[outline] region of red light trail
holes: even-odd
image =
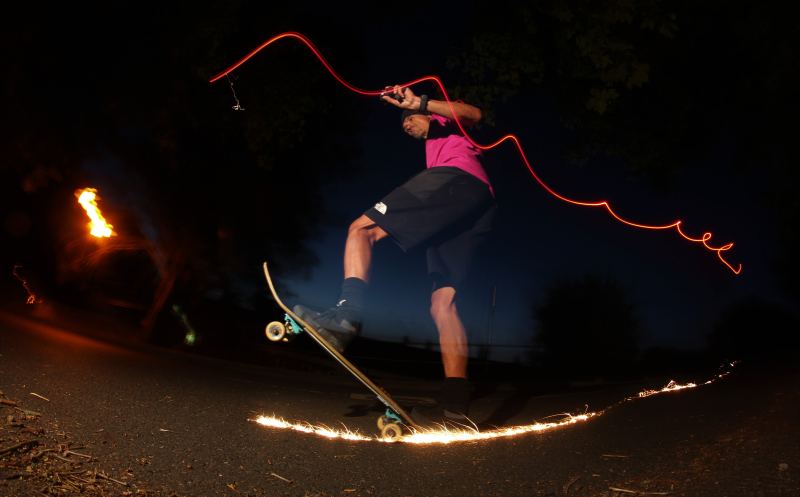
[[[608,201],[580,201],[569,198],[558,193],[545,183],[537,174],[530,163],[518,138],[512,134],[508,134],[487,145],[482,145],[474,141],[455,114],[451,100],[440,78],[434,75],[430,75],[415,79],[399,86],[408,87],[427,81],[432,81],[437,85],[454,115],[457,126],[468,141],[481,150],[488,151],[507,141],[512,141],[529,172],[542,188],[555,197],[565,202],[579,206],[604,208],[613,218],[622,223],[633,227],[650,230],[667,230],[674,229],[683,239],[700,244],[708,250],[716,253],[720,261],[734,273],[738,275],[742,270],[741,263],[736,268],[724,258],[723,254],[734,246],[732,242],[716,247],[708,243],[713,235],[708,231],[698,238],[687,235],[683,230],[681,219],[671,223],[662,225],[651,225],[630,221],[617,214],[612,208]],[[277,41],[286,38],[292,38],[298,40],[308,47],[332,76],[342,85],[353,92],[361,95],[375,97],[385,93],[386,89],[376,90],[364,90],[351,84],[339,75],[312,42],[303,34],[295,32],[286,32],[277,35],[264,42],[241,59],[223,71],[211,78],[209,82],[213,83],[226,76],[238,68],[263,49]]]

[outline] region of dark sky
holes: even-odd
[[[487,169],[496,191],[501,214],[491,245],[476,267],[474,285],[466,290],[460,304],[472,342],[530,346],[537,328],[531,312],[554,282],[589,274],[615,279],[625,288],[643,325],[643,344],[699,348],[723,310],[750,294],[787,306],[793,305],[776,286],[772,262],[776,248],[777,222],[762,200],[770,185],[758,171],[734,167],[738,147],[724,129],[716,130],[704,155],[696,156],[687,151],[670,189],[631,176],[622,161],[597,157],[581,168],[567,163],[563,152],[573,139],[553,94],[534,86],[522,94],[525,106],[504,105],[495,125],[482,127],[475,136],[483,144],[510,132],[517,135],[539,176],[559,193],[583,201],[607,200],[623,217],[646,224],[665,224],[680,218],[687,233],[696,236],[711,230],[713,244],[736,243],[726,259],[745,268],[738,277],[719,262],[715,254],[680,238],[674,231],[645,231],[622,225],[601,210],[569,205],[549,195],[532,179],[510,142],[485,154]],[[25,25],[13,32],[27,34],[21,58],[35,58],[59,42],[71,47],[55,67],[40,66],[35,88],[16,89],[52,104],[58,81],[74,85],[70,102],[50,106],[54,119],[67,122],[93,110],[93,90],[81,90],[83,78],[109,78],[114,91],[151,106],[143,87],[195,86],[193,95],[207,95],[190,103],[187,120],[195,107],[229,120],[233,101],[226,81],[211,85],[201,78],[177,81],[189,71],[148,65],[148,55],[178,49],[157,44],[174,39],[153,29],[183,33],[203,32],[186,27],[198,22],[212,30],[228,24],[237,39],[218,39],[210,61],[201,62],[211,43],[198,40],[198,53],[191,52],[192,41],[184,38],[171,63],[208,69],[206,79],[280,31],[297,30],[309,36],[339,72],[354,85],[371,90],[430,74],[450,75],[446,60],[464,47],[480,22],[473,17],[470,2],[419,9],[402,6],[372,10],[346,9],[338,3],[324,6],[271,9],[244,2],[216,18],[214,7],[199,5],[181,18],[173,8],[166,14],[156,6],[126,5],[101,11],[97,20],[88,20],[88,12],[25,14],[18,18]],[[336,95],[332,114],[353,114],[358,118],[337,131],[360,152],[346,160],[355,172],[323,183],[320,196],[304,200],[323,207],[324,215],[315,229],[310,246],[318,261],[307,277],[292,274],[283,281],[296,295],[294,302],[328,307],[338,294],[344,240],[348,223],[400,183],[424,167],[423,145],[401,133],[398,110],[349,92],[327,76],[319,64],[321,79]],[[397,341],[407,334],[413,341],[435,340],[435,331],[427,313],[429,284],[422,252],[404,254],[388,241],[376,249],[367,336]],[[243,119],[282,119],[262,100],[247,99],[254,86],[270,85],[274,73],[290,78],[293,69],[283,57],[270,57],[270,47],[236,73],[236,85],[245,110]],[[244,296],[262,286],[258,266],[231,276]],[[104,174],[115,175],[113,162],[86,158],[83,167],[102,184]],[[494,356],[508,360],[524,349],[497,347]],[[490,319],[490,292],[496,288],[494,319]],[[313,147],[320,138],[310,134],[303,146]],[[284,184],[287,193],[303,184]],[[311,54],[297,50],[294,55],[311,59]],[[337,156],[330,156],[331,167],[336,167]]]
[[[496,188],[501,214],[491,248],[479,265],[480,276],[464,307],[475,341],[490,340],[488,319],[491,285],[498,287],[492,343],[528,345],[533,337],[532,304],[541,301],[548,284],[560,278],[579,278],[586,274],[608,275],[620,281],[629,292],[644,325],[646,345],[703,347],[706,333],[723,309],[738,298],[752,293],[781,298],[771,284],[765,242],[769,237],[769,218],[751,200],[753,184],[741,179],[726,177],[725,157],[717,157],[716,172],[705,177],[693,176],[690,183],[667,196],[641,186],[626,190],[622,173],[616,179],[624,185],[614,188],[614,177],[565,178],[566,185],[550,182],[554,188],[596,185],[615,190],[618,195],[606,197],[621,213],[643,223],[682,219],[689,234],[711,229],[717,241],[737,243],[729,258],[745,266],[739,277],[718,262],[715,254],[683,240],[673,231],[646,231],[623,226],[602,211],[569,205],[549,195],[534,182],[511,147],[490,153],[490,175]],[[428,284],[423,253],[403,254],[389,243],[375,252],[373,281],[375,310],[387,319],[403,322],[410,335],[416,329],[424,329],[426,338],[436,337],[426,307]],[[422,164],[421,144],[401,136],[394,157],[386,157],[383,147],[371,145],[384,133],[400,133],[394,122],[394,111],[373,133],[365,133],[365,160],[369,168],[357,181],[330,187],[324,200],[343,212],[345,218],[353,218],[393,187],[385,176],[402,177],[397,171],[413,172],[412,163]],[[291,287],[300,295],[307,295],[314,304],[324,305],[335,298],[341,273],[341,255],[346,229],[345,223],[327,225],[322,239],[315,244],[321,263],[309,281],[297,280]],[[557,132],[523,139],[523,145],[542,177],[558,176]],[[544,126],[559,127],[556,119],[545,115],[535,117]],[[385,337],[376,329],[375,336]],[[510,130],[523,135],[524,130]]]
[[[698,236],[705,231],[714,232],[713,246],[735,241],[735,248],[725,256],[736,266],[740,261],[746,269],[737,277],[718,261],[715,254],[680,238],[675,231],[650,232],[621,225],[601,210],[572,206],[549,195],[531,178],[510,142],[486,154],[487,166],[496,189],[501,214],[491,249],[478,265],[475,285],[468,290],[461,306],[474,342],[529,346],[535,332],[531,307],[542,300],[548,284],[560,278],[579,278],[586,274],[606,275],[618,279],[629,292],[644,325],[643,344],[696,348],[704,345],[705,337],[720,312],[733,301],[753,293],[780,299],[771,281],[769,262],[770,218],[757,202],[759,178],[732,172],[728,147],[722,140],[711,157],[685,157],[688,171],[669,194],[629,181],[622,168],[607,164],[600,173],[586,167],[579,175],[563,173],[562,145],[569,138],[548,95],[536,95],[535,114],[507,117],[514,127],[482,130],[482,144],[508,133],[519,135],[536,171],[555,190],[581,200],[607,199],[623,217],[646,224],[660,224],[682,219],[689,235]],[[363,148],[359,176],[328,187],[322,201],[341,216],[324,227],[314,247],[320,260],[310,279],[289,282],[292,289],[309,303],[327,307],[337,296],[347,223],[424,165],[423,145],[403,135],[397,123],[397,110],[378,104],[360,129],[353,129],[353,137]],[[373,89],[438,71],[448,56],[449,41],[463,24],[458,14],[446,8],[419,19],[407,32],[389,19],[364,23],[360,36],[369,70],[358,73],[360,80],[349,80],[358,86]],[[365,329],[365,335],[396,340],[398,328],[417,340],[435,340],[435,330],[426,311],[429,287],[423,252],[403,254],[389,241],[375,251],[372,297],[375,324]],[[496,286],[495,321],[489,319],[491,286]],[[520,350],[497,348],[498,357],[510,358]],[[384,49],[398,39],[396,51]],[[325,53],[331,59],[342,55]],[[691,164],[702,161],[702,169]]]

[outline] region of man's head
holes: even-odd
[[[430,116],[413,110],[404,110],[402,114],[402,126],[404,131],[411,136],[418,139],[423,139],[427,138],[430,122]]]

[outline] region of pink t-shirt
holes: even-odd
[[[426,159],[427,167],[449,166],[461,169],[487,184],[494,195],[488,176],[480,160],[481,150],[474,146],[468,139],[464,137],[454,120],[435,114],[430,114],[430,125],[425,145],[426,149]]]

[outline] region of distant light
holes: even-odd
[[[186,331],[184,338],[184,344],[190,346],[195,346],[197,339],[197,334],[195,330],[189,321],[188,317],[178,304],[173,304],[171,307],[173,313],[177,316],[181,323],[184,327]]]

